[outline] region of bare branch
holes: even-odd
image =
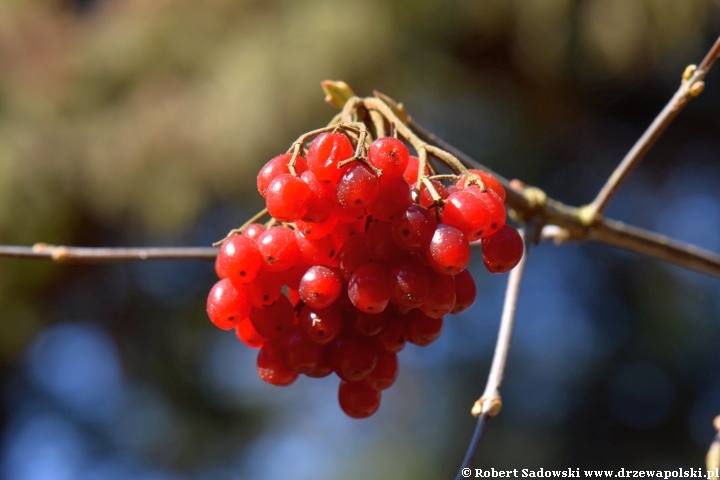
[[[686,70],[679,88],[668,103],[626,155],[604,185],[593,202],[587,208],[586,213],[588,220],[593,219],[603,212],[609,201],[619,186],[655,143],[674,119],[687,104],[701,93],[704,87],[704,79],[720,53],[720,37],[715,43],[701,63],[699,67],[689,66]]]
[[[462,469],[471,468],[480,445],[481,440],[490,417],[496,416],[501,411],[502,403],[500,392],[511,342],[520,288],[531,240],[534,233],[532,224],[528,224],[522,231],[524,239],[525,250],[523,256],[518,264],[509,274],[507,286],[496,346],[490,371],[484,392],[480,398],[475,403],[472,409],[473,415],[478,416],[478,422],[464,459],[456,479],[463,478]]]
[[[95,263],[121,261],[164,260],[214,260],[217,255],[218,249],[210,247],[145,247],[141,248],[79,247],[56,246],[44,244],[37,244],[31,247],[19,246],[0,246],[0,257],[10,257],[34,259],[43,259],[66,263]]]
[[[720,416],[717,416],[714,420],[713,424],[718,432],[715,436],[706,456],[706,469],[713,472],[720,467]]]

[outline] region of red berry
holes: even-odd
[[[348,295],[354,306],[359,310],[366,313],[379,313],[383,311],[389,302],[391,283],[386,269],[378,263],[369,263],[355,269],[348,283]]]
[[[306,376],[313,378],[322,378],[330,375],[333,371],[331,360],[332,346],[328,345],[329,346],[322,347],[322,353],[319,361],[314,368],[310,371],[305,373]]]
[[[492,175],[486,172],[476,169],[472,169],[468,172],[478,175],[486,188],[495,192],[504,202],[506,198],[506,193],[504,188],[500,182]],[[463,188],[468,188],[466,175],[462,174],[459,178],[457,183]]]
[[[424,303],[429,292],[430,281],[427,269],[422,265],[416,262],[408,261],[403,261],[398,263],[391,269],[390,274],[392,294],[391,299],[398,305],[405,308],[414,308],[418,307]]]
[[[429,264],[436,272],[448,275],[454,275],[464,270],[467,266],[470,260],[471,252],[469,243],[463,232],[452,226],[441,223],[438,226],[426,251],[426,257]]]
[[[273,340],[278,338],[289,328],[295,323],[294,312],[294,308],[288,298],[284,295],[280,295],[277,301],[271,306],[260,308],[254,308],[250,311],[249,318],[258,333],[263,337],[269,340]]]
[[[260,234],[266,230],[262,224],[254,223],[249,225],[243,230],[242,234],[247,237],[251,239],[256,241]]]
[[[490,222],[489,228],[484,232],[483,237],[484,238],[491,235],[500,229],[505,223],[506,212],[503,201],[501,199],[496,193],[490,190],[483,192],[476,186],[471,186],[465,190],[471,192],[484,202],[489,214]]]
[[[287,285],[289,289],[298,291],[301,279],[310,267],[310,264],[302,260],[300,260],[291,268],[277,274],[282,280],[282,284]]]
[[[273,158],[263,166],[258,175],[257,180],[257,187],[259,192],[264,198],[266,197],[267,189],[271,181],[279,175],[291,173],[288,167],[292,154],[284,154]],[[299,156],[296,159],[295,170],[298,175],[307,169],[306,161],[303,157]]]
[[[345,279],[349,279],[357,268],[370,262],[371,258],[366,243],[366,236],[363,234],[355,234],[347,239],[337,255],[336,260],[340,271]]]
[[[340,247],[339,243],[333,236],[326,236],[319,239],[308,239],[303,234],[296,230],[295,237],[300,253],[300,260],[310,265],[325,265],[330,266],[335,264],[335,258]]]
[[[374,390],[362,382],[350,382],[344,381],[340,383],[338,394],[338,400],[341,408],[350,417],[359,419],[369,417],[377,411],[380,405],[381,399],[381,392],[378,390]]]
[[[417,183],[419,168],[419,158],[411,155],[408,159],[408,163],[403,176],[406,181],[409,185],[413,186]],[[431,174],[429,168],[426,166],[425,170],[425,174],[427,175]]]
[[[358,381],[363,379],[375,368],[377,361],[377,352],[372,342],[367,338],[355,335],[344,334],[335,341],[332,356],[332,361],[333,369],[341,379],[349,381]]]
[[[339,274],[334,270],[324,266],[316,265],[309,268],[300,281],[298,292],[302,301],[307,305],[313,308],[320,309],[326,308],[333,304],[339,297],[343,285]]]
[[[308,185],[299,178],[288,174],[283,174],[272,180],[268,186],[266,194],[266,206],[270,215],[279,221],[288,223],[298,221],[306,214],[307,210],[306,204],[312,193]]]
[[[383,328],[387,320],[387,317],[384,312],[379,314],[372,314],[366,313],[353,309],[350,315],[349,319],[353,329],[357,333],[366,336],[373,336],[378,334]]]
[[[389,352],[397,353],[403,349],[407,340],[407,327],[402,316],[397,313],[391,313],[383,329],[375,338],[379,347]]]
[[[335,340],[340,333],[342,328],[342,318],[338,309],[333,305],[324,309],[318,309],[312,308],[306,305],[300,311],[298,318],[298,323],[301,333],[310,341],[319,345],[325,345]]]
[[[443,323],[442,317],[438,318],[434,318],[426,315],[416,309],[412,309],[405,318],[407,325],[407,340],[419,346],[426,346],[438,339],[441,335]]]
[[[294,382],[298,375],[290,370],[284,363],[282,347],[278,341],[268,341],[263,345],[258,354],[257,361],[257,371],[260,378],[266,382],[278,386],[287,386]]]
[[[288,369],[294,373],[303,374],[310,372],[320,363],[323,353],[323,347],[305,339],[301,334],[298,326],[295,325],[285,331],[281,339],[281,345],[283,352],[283,360]]]
[[[236,335],[243,343],[252,348],[261,348],[266,341],[266,339],[259,334],[248,318],[243,318],[235,329]]]
[[[464,270],[455,276],[456,300],[455,304],[450,313],[454,314],[458,314],[463,312],[470,308],[475,301],[477,292],[475,282],[471,274],[468,270]]]
[[[261,270],[257,276],[253,281],[246,284],[246,290],[248,302],[254,307],[258,308],[271,305],[276,302],[281,294],[282,283],[282,279],[281,275],[271,272]]]
[[[390,221],[400,212],[407,208],[412,202],[410,187],[402,177],[394,178],[387,178],[383,175],[381,178],[381,190],[376,200],[368,209],[368,213],[378,220],[385,221]]]
[[[364,219],[367,214],[367,209],[363,206],[361,207],[345,206],[337,204],[335,209],[333,215],[337,216],[339,222],[346,223],[352,223],[357,222]]]
[[[301,220],[312,222],[324,222],[331,216],[335,205],[333,188],[319,181],[311,171],[304,171],[300,177],[303,182],[308,185],[311,193],[305,204],[306,212]]]
[[[523,240],[517,230],[508,225],[504,225],[502,228],[492,235],[482,239],[482,251],[484,264],[488,270],[493,273],[503,273],[509,271],[517,265],[522,257],[524,248]]]
[[[378,358],[376,366],[373,370],[362,382],[374,390],[384,390],[390,387],[396,380],[398,373],[398,361],[396,353],[386,351],[382,349],[378,351]]]
[[[316,177],[321,182],[331,185],[335,185],[338,181],[344,171],[337,168],[338,163],[351,158],[355,152],[349,139],[344,134],[338,133],[322,133],[316,137],[309,147],[307,158],[307,167]]]
[[[380,190],[380,183],[378,177],[368,168],[364,164],[356,163],[348,168],[338,182],[336,188],[337,198],[340,205],[347,208],[363,208],[372,204],[378,197]]]
[[[272,272],[276,272],[289,269],[296,263],[299,257],[299,251],[293,230],[284,226],[275,226],[262,233],[258,238],[258,247],[263,260],[263,268]]]
[[[295,223],[297,230],[303,234],[307,239],[319,239],[327,236],[333,232],[338,222],[338,216],[333,215],[323,222],[307,222],[300,220]]]
[[[475,241],[480,239],[490,228],[491,218],[486,204],[478,197],[479,189],[476,185],[466,190],[459,190],[453,193],[448,196],[442,210],[441,218],[444,223],[456,227],[464,233],[469,241]]]
[[[247,317],[250,311],[249,306],[244,289],[236,289],[228,279],[221,279],[212,288],[208,296],[206,307],[209,318],[216,326],[224,330],[229,330],[235,327],[243,318]]]
[[[257,275],[261,267],[262,259],[259,250],[255,241],[244,235],[234,235],[224,241],[221,246],[216,259],[215,268],[216,272],[220,278],[233,278],[236,283],[246,283],[252,281]]]
[[[393,137],[383,137],[374,141],[368,149],[368,163],[383,171],[381,179],[401,177],[407,167],[409,156],[409,151],[403,142]]]
[[[420,190],[419,203],[427,208],[433,205],[435,201],[434,201],[430,192],[428,188],[423,184]],[[449,194],[444,185],[436,180],[431,180],[431,183],[441,199],[446,199]]]
[[[437,226],[437,220],[434,214],[424,207],[419,205],[413,204],[395,217],[391,223],[394,240],[402,249],[417,252],[423,252],[431,240]]]
[[[430,287],[428,296],[425,303],[418,309],[426,315],[435,318],[441,318],[452,310],[456,301],[455,284],[455,280],[453,276],[440,274],[431,271],[430,278]]]
[[[365,237],[368,252],[373,260],[380,262],[393,260],[402,256],[404,252],[398,247],[394,240],[391,223],[387,222],[376,222],[369,226]]]

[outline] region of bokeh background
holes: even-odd
[[[253,182],[259,167],[305,131],[324,125],[336,111],[324,103],[319,81],[343,78],[361,95],[378,89],[402,101],[418,122],[507,177],[540,186],[557,199],[576,205],[589,202],[622,156],[676,89],[685,65],[698,62],[720,32],[720,2],[711,0],[305,0],[94,0],[3,0],[0,4],[0,244],[27,244],[38,242],[91,246],[208,245],[262,207]],[[254,352],[211,325],[204,312],[205,297],[215,278],[210,262],[163,262],[98,266],[61,266],[33,260],[0,259],[0,477],[11,480],[188,479],[433,479],[453,477],[475,425],[468,409],[483,389],[496,336],[506,276],[490,276],[479,263],[471,264],[479,286],[478,304],[466,314],[447,320],[442,338],[424,350],[410,345],[400,355],[401,375],[375,416],[361,422],[344,417],[336,402],[336,379],[301,379],[285,390],[264,384],[255,376]],[[720,281],[601,245],[565,246],[540,245],[530,255],[505,384],[503,413],[491,423],[477,462],[485,468],[700,467],[713,434],[711,421],[720,411]],[[720,72],[710,73],[704,94],[683,112],[613,200],[608,215],[720,252]]]

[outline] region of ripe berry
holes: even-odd
[[[261,336],[269,340],[273,340],[278,338],[290,327],[295,323],[294,313],[294,309],[289,299],[284,295],[280,295],[277,301],[271,306],[260,308],[254,308],[250,311],[249,318],[253,326]]]
[[[419,203],[427,208],[433,205],[434,201],[431,194],[429,189],[423,184],[420,190]],[[441,199],[447,199],[449,194],[448,192],[443,184],[436,180],[431,180],[431,183]]]
[[[412,204],[412,200],[410,192],[410,187],[402,177],[394,178],[387,178],[383,175],[381,178],[381,187],[380,192],[376,200],[368,209],[368,213],[377,219],[386,222],[392,220],[397,214],[405,209]]]
[[[357,234],[348,238],[338,252],[336,259],[337,264],[342,275],[345,279],[349,279],[357,268],[370,262],[371,258],[366,243],[366,238],[364,234]]]
[[[378,334],[382,330],[386,323],[387,319],[385,312],[378,314],[372,314],[361,312],[355,309],[354,308],[349,317],[349,322],[356,333],[366,336],[373,336]]]
[[[260,234],[266,230],[262,224],[254,223],[249,225],[243,230],[242,234],[247,237],[251,239],[256,241]]]
[[[424,303],[427,297],[429,291],[430,281],[427,269],[422,265],[416,262],[408,261],[402,261],[390,270],[390,274],[392,294],[391,299],[398,305],[405,308],[414,308],[418,307]]]
[[[496,193],[490,190],[483,192],[476,186],[472,186],[466,189],[466,191],[471,192],[484,202],[489,214],[490,221],[489,228],[483,233],[483,238],[491,235],[500,229],[505,223],[506,212],[503,201],[501,199]]]
[[[322,351],[320,359],[314,368],[310,371],[305,373],[306,376],[313,378],[322,378],[330,375],[333,371],[331,361],[332,346],[329,345],[322,348]]]
[[[424,207],[419,205],[413,204],[395,217],[391,223],[394,240],[401,248],[409,251],[420,252],[424,251],[427,246],[430,242],[437,226],[437,220],[434,214]]]
[[[456,301],[454,306],[450,313],[454,314],[458,314],[463,312],[470,308],[475,301],[477,292],[475,282],[472,276],[468,270],[464,270],[455,276]]]
[[[373,370],[362,382],[374,390],[384,390],[390,387],[396,380],[398,373],[398,361],[396,353],[386,351],[382,349],[378,351],[378,358],[376,366]]]
[[[334,196],[334,192],[332,188],[323,183],[318,180],[313,173],[305,170],[299,178],[309,187],[311,193],[305,203],[306,211],[302,219],[311,222],[324,222],[331,216],[335,205]]]
[[[453,193],[448,196],[444,205],[441,216],[443,223],[456,227],[464,233],[469,241],[476,241],[483,237],[489,229],[491,221],[490,214],[486,205],[472,189],[476,189],[479,193],[479,189],[476,185],[467,190],[460,190]]]
[[[380,185],[378,177],[368,168],[364,165],[358,163],[350,166],[337,183],[336,190],[338,202],[344,207],[357,208],[366,207],[370,205],[377,199],[380,189]]]
[[[338,217],[333,215],[323,222],[308,222],[300,220],[295,223],[297,230],[303,234],[307,239],[319,239],[328,236],[335,228],[338,222]]]
[[[354,153],[353,147],[349,139],[344,134],[338,133],[322,133],[316,137],[309,147],[307,158],[307,167],[316,177],[319,181],[333,186],[337,183],[344,170],[337,168],[337,164],[352,157]]]
[[[403,142],[393,137],[383,137],[374,141],[368,149],[368,163],[381,170],[382,170],[382,179],[391,178],[397,178],[403,175],[407,166],[409,157],[409,153],[407,148]]]
[[[436,272],[448,275],[454,275],[464,270],[467,266],[470,260],[471,253],[469,243],[463,232],[452,226],[441,223],[438,226],[426,251],[426,257],[429,264]]]
[[[338,400],[341,408],[350,417],[359,419],[368,417],[375,413],[378,409],[381,401],[381,392],[373,389],[361,382],[350,382],[344,381],[340,383],[338,394]]]
[[[396,313],[391,313],[383,329],[375,338],[378,346],[387,351],[397,353],[403,349],[407,340],[407,327],[402,316]]]
[[[380,262],[386,262],[401,257],[404,253],[397,245],[394,240],[391,223],[387,222],[376,222],[369,226],[365,237],[368,252],[373,260]]]
[[[258,308],[271,305],[276,302],[281,294],[282,280],[282,276],[275,273],[261,270],[255,279],[251,282],[247,284],[245,288],[248,301],[252,306]]]
[[[266,194],[266,206],[270,214],[279,221],[290,223],[300,219],[306,214],[307,210],[306,204],[312,193],[308,185],[299,178],[288,174],[283,174],[273,179],[268,186]]]
[[[504,225],[502,228],[492,235],[482,239],[482,251],[484,264],[488,270],[493,273],[503,273],[509,271],[517,265],[522,257],[524,248],[523,241],[517,230],[508,225]]]
[[[282,347],[278,341],[268,341],[263,345],[258,354],[257,361],[257,368],[258,376],[265,382],[278,386],[287,386],[294,382],[298,375],[292,372],[284,363]]]
[[[414,308],[406,317],[407,329],[407,340],[419,346],[426,346],[438,339],[441,335],[443,323],[442,317],[438,318],[434,318],[426,315]]]
[[[295,237],[300,253],[300,261],[304,262],[310,265],[323,265],[330,266],[335,264],[335,258],[340,247],[339,242],[332,236],[326,236],[319,239],[309,239],[296,229]]]
[[[299,257],[299,251],[293,230],[284,226],[275,226],[262,233],[258,238],[258,247],[263,260],[263,268],[272,272],[276,272],[288,269],[294,265]]]
[[[258,175],[257,180],[257,187],[259,192],[264,199],[266,197],[267,189],[271,181],[278,176],[284,174],[291,174],[288,165],[292,157],[292,154],[284,154],[273,158],[263,166]],[[299,175],[307,169],[305,157],[296,156],[295,171]]]
[[[207,312],[210,319],[216,326],[224,330],[229,330],[235,327],[243,318],[247,317],[250,311],[249,304],[243,289],[237,290],[228,279],[221,279],[212,288],[208,296],[207,303]]]
[[[318,309],[312,308],[306,305],[300,311],[298,318],[298,324],[302,335],[310,341],[319,345],[325,345],[335,340],[340,333],[342,328],[342,318],[339,310],[333,305],[324,309]]]
[[[294,373],[303,374],[310,372],[320,363],[323,353],[323,347],[308,341],[301,334],[298,326],[294,325],[285,332],[281,339],[281,346],[283,350],[283,360],[288,369]]]
[[[377,352],[372,342],[364,337],[348,334],[344,334],[335,341],[332,356],[332,361],[333,369],[341,379],[349,381],[358,381],[363,379],[375,368],[377,361]]]
[[[266,341],[266,339],[259,334],[248,318],[243,318],[235,328],[236,335],[243,343],[252,348],[261,348]]]
[[[504,202],[506,198],[506,193],[504,188],[500,182],[492,175],[483,171],[475,169],[472,169],[468,172],[478,175],[486,188],[495,192],[502,200]],[[458,184],[463,188],[468,188],[466,175],[462,174],[458,180]]]
[[[430,317],[437,318],[441,318],[450,312],[454,306],[456,300],[455,287],[455,281],[453,276],[439,274],[431,271],[430,278],[430,287],[428,296],[425,303],[419,307],[419,311]]]
[[[343,285],[339,274],[334,270],[324,266],[316,265],[309,268],[300,281],[298,292],[302,301],[307,305],[313,308],[320,309],[326,308],[333,304],[339,296]]]
[[[381,265],[377,263],[368,263],[356,269],[349,280],[348,285],[348,295],[354,306],[359,310],[366,313],[372,313],[376,314],[382,312],[389,303],[391,283],[386,269]]]
[[[417,183],[419,168],[419,158],[411,155],[408,159],[408,163],[403,176],[406,181],[409,185],[414,185]],[[431,174],[429,168],[426,166],[425,170],[425,174],[427,175]]]
[[[255,241],[244,235],[233,235],[224,242],[220,248],[216,259],[215,268],[218,277],[223,278],[232,278],[238,283],[247,283],[253,280],[257,275],[261,267],[262,259],[259,250]]]

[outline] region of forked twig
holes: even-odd
[[[473,464],[490,417],[496,416],[502,408],[502,402],[500,393],[511,342],[514,326],[520,288],[531,240],[534,235],[534,223],[530,223],[521,231],[524,242],[524,253],[519,263],[509,274],[508,281],[498,335],[494,354],[485,389],[481,397],[476,402],[472,410],[473,415],[479,418],[471,440],[456,478],[457,480],[465,478],[462,474],[463,469],[470,468]]]

